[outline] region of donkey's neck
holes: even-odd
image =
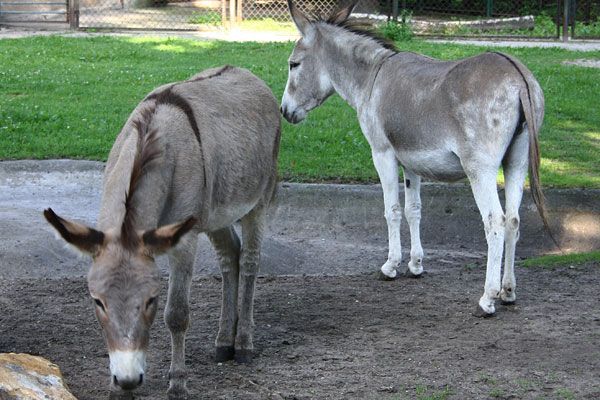
[[[129,188],[133,159],[136,149],[137,134],[133,133],[129,135],[119,148],[115,148],[111,151],[104,176],[103,191],[97,227],[102,231],[115,230],[119,231],[126,215],[125,198]],[[134,194],[132,201],[133,208],[136,218],[136,228],[140,230],[152,229],[157,227],[166,201],[167,189],[160,166],[156,165],[144,173]],[[158,159],[156,163],[160,164],[162,160]]]
[[[372,38],[355,33],[334,25],[323,23],[319,28],[322,40],[322,58],[331,81],[336,92],[357,111],[368,101],[375,80],[381,66],[388,58],[396,53],[384,47]]]

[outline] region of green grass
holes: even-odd
[[[527,267],[542,266],[547,267],[579,265],[590,262],[600,262],[600,251],[594,251],[590,252],[564,255],[548,255],[527,259],[522,261],[522,266]]]
[[[5,40],[0,40],[0,159],[49,158],[67,158],[105,160],[116,136],[129,114],[145,94],[160,84],[184,79],[201,70],[227,63],[247,68],[266,81],[277,98],[281,97],[287,77],[287,60],[293,43],[231,43],[145,37],[140,38],[114,37],[70,38],[52,36]],[[541,173],[545,186],[600,188],[600,113],[596,112],[600,99],[600,69],[562,66],[563,60],[600,58],[600,52],[571,52],[559,49],[501,49],[520,58],[536,75],[546,94],[546,118],[541,134],[542,158]],[[375,182],[377,178],[371,159],[370,149],[358,126],[355,112],[335,95],[322,106],[312,112],[304,123],[294,126],[284,122],[280,156],[280,173],[284,179],[295,181]],[[398,44],[402,49],[419,52],[443,59],[455,59],[472,55],[487,50],[479,47],[430,43],[414,40]]]

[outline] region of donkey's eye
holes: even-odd
[[[291,70],[299,66],[301,64],[297,62],[290,62],[289,65],[290,70]]]
[[[101,300],[100,300],[96,298],[94,298],[94,301],[97,307],[98,307],[103,311],[105,311],[105,308]]]
[[[156,303],[157,297],[155,296],[156,297],[152,297],[147,301],[146,306],[147,310],[149,308]]]

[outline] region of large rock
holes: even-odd
[[[0,399],[3,400],[77,400],[67,389],[58,366],[43,358],[26,354],[5,353],[0,355]]]

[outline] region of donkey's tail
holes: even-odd
[[[539,100],[532,95],[532,90],[539,89],[539,85],[535,81],[532,75],[523,64],[511,56],[500,52],[494,52],[507,60],[514,66],[521,76],[526,86],[520,90],[519,94],[521,106],[525,119],[529,136],[529,177],[532,197],[541,218],[544,226],[550,237],[556,246],[560,249],[560,245],[554,236],[549,225],[545,203],[545,197],[542,191],[542,186],[539,172],[540,164],[539,129],[538,123],[542,123],[543,115],[539,116],[539,120],[535,115],[536,105],[543,110],[543,94]],[[541,100],[542,104],[533,104]]]

